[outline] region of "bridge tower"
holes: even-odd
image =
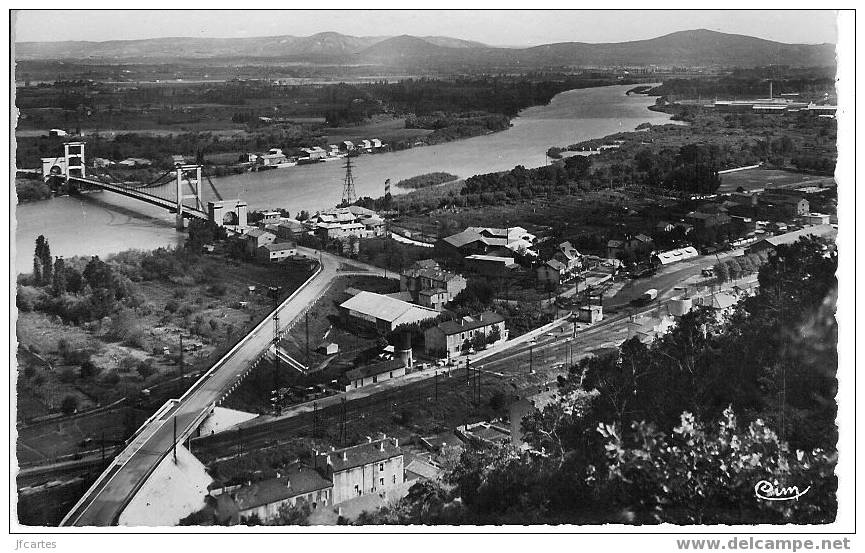
[[[179,164],[175,166],[176,172],[176,230],[184,230],[184,225],[183,212],[185,199],[195,199],[195,208],[202,212],[206,211],[202,196],[201,181],[202,169],[200,165],[181,165]],[[183,183],[184,180],[188,182],[193,193],[189,194],[184,194]]]
[[[65,142],[64,147],[65,173],[65,179],[67,183],[71,177],[86,178],[84,150],[85,142]]]

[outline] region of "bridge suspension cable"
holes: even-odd
[[[216,188],[211,179],[209,175],[205,175],[206,178],[209,184],[212,191],[217,199],[221,201],[223,198]]]

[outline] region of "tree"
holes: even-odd
[[[48,242],[43,235],[39,235],[36,240],[35,251],[35,257],[39,259],[41,263],[41,284],[48,284],[52,282],[52,278],[53,260]]]
[[[38,256],[34,256],[33,263],[33,278],[34,284],[38,286],[43,284],[42,267],[42,262]]]
[[[479,351],[485,348],[487,344],[487,340],[485,335],[481,332],[479,332],[472,337],[471,342],[471,347],[478,351]]]
[[[287,503],[280,506],[278,513],[271,523],[272,525],[283,526],[305,526],[309,525],[308,519],[311,513],[311,509],[309,505],[304,502],[300,506]]]
[[[732,409],[727,407],[714,432],[706,429],[692,414],[684,412],[669,438],[650,423],[633,423],[633,435],[624,438],[616,425],[600,424],[597,431],[605,438],[608,459],[609,491],[621,501],[636,509],[641,520],[682,524],[714,524],[748,520],[752,523],[764,522],[827,523],[835,520],[837,481],[834,474],[836,455],[819,450],[790,452],[786,444],[759,419],[751,423],[744,432],[737,429],[737,421]],[[757,482],[770,482],[779,487],[798,486],[800,491],[810,486],[810,501],[765,502],[754,495]]]
[[[68,415],[74,414],[77,410],[78,406],[78,399],[76,396],[68,395],[62,399],[60,409],[63,414]]]
[[[67,289],[66,272],[65,262],[62,257],[57,257],[54,264],[52,287],[52,291],[53,295],[58,296],[65,293]]]
[[[714,275],[718,283],[722,284],[730,280],[730,276],[728,266],[725,262],[718,262],[714,267]]]
[[[80,375],[82,379],[90,380],[97,374],[98,370],[94,363],[89,358],[81,363],[80,368]]]

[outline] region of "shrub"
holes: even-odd
[[[180,307],[179,303],[176,301],[172,299],[167,302],[164,310],[170,313],[176,313]]]
[[[76,396],[68,395],[63,398],[60,408],[63,414],[68,415],[74,414],[77,410],[78,406],[78,400]]]
[[[138,363],[136,369],[141,378],[145,379],[155,373],[155,370],[153,369],[151,361],[149,360],[143,360]]]
[[[119,375],[115,372],[112,371],[105,374],[100,380],[100,382],[103,386],[110,387],[116,386],[119,383],[120,379]]]
[[[213,296],[220,297],[224,296],[227,290],[226,284],[221,283],[214,283],[207,288],[207,293]]]
[[[80,366],[80,374],[81,378],[86,379],[91,379],[98,373],[98,369],[90,359],[86,359]]]
[[[69,384],[75,381],[76,377],[74,370],[71,367],[67,367],[63,369],[58,373],[58,378],[62,383]]]

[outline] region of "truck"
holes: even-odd
[[[654,300],[658,297],[658,290],[653,288],[646,290],[640,298],[643,302],[648,303]]]

